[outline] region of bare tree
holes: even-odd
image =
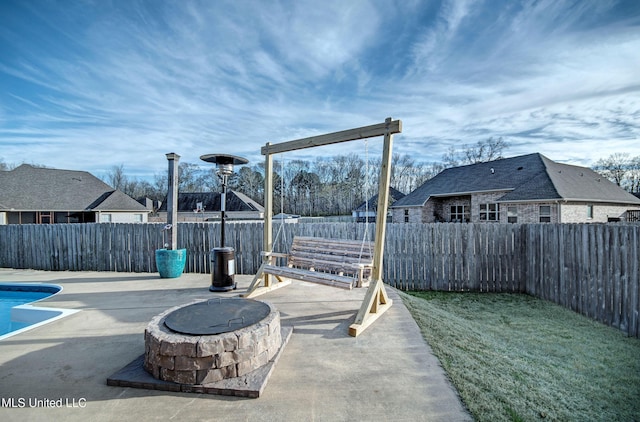
[[[127,177],[124,171],[124,164],[119,164],[121,165],[116,165],[112,166],[110,171],[106,175],[105,181],[113,188],[117,190],[124,191],[125,184],[127,183]]]
[[[603,176],[630,192],[640,192],[640,156],[631,158],[629,153],[615,153],[606,158],[602,158],[595,162],[592,168]]]
[[[317,197],[314,192],[320,187],[318,174],[302,170],[296,174],[290,184],[294,200],[292,204],[292,210],[295,214],[312,215],[319,211],[315,204]]]
[[[453,146],[450,146],[448,150],[442,157],[443,166],[446,168],[456,167],[460,165],[460,152],[456,150]]]
[[[410,156],[406,154],[401,156],[393,154],[390,181],[391,186],[403,192],[407,192],[411,185],[414,177],[414,171],[416,164],[414,159]]]
[[[161,200],[164,196],[163,194],[159,194],[155,188],[149,181],[133,179],[128,181],[122,191],[126,194],[135,199],[142,198],[148,198],[156,200]]]
[[[179,164],[178,175],[178,191],[183,193],[192,192],[201,192],[201,185],[198,180],[201,172],[200,168],[197,164],[182,162]]]
[[[617,185],[621,187],[628,167],[630,163],[629,153],[614,153],[608,157],[598,160],[592,168],[597,171],[605,177],[617,184]]]
[[[154,174],[154,188],[156,192],[158,192],[159,198],[151,198],[156,199],[160,201],[164,200],[168,193],[168,176],[167,172],[162,172]]]
[[[415,161],[411,156],[406,154],[401,156],[394,156],[392,163],[391,174],[391,186],[404,193],[409,193],[444,169],[444,165],[437,163],[427,164]],[[379,166],[376,170],[379,171]]]
[[[234,179],[234,183],[231,187],[232,189],[236,189],[245,194],[254,200],[262,203],[262,199],[264,191],[264,177],[256,168],[245,166],[238,171],[238,177]]]
[[[420,174],[414,186],[411,190],[413,190],[424,183],[426,181],[434,177],[445,169],[444,163],[438,162],[431,162],[431,163],[424,165],[424,169]]]
[[[465,160],[465,163],[470,164],[492,161],[498,159],[503,158],[502,153],[507,147],[507,143],[500,137],[496,138],[492,137],[484,141],[478,141],[475,145],[466,147],[466,148],[463,152]]]
[[[508,143],[501,137],[491,137],[486,140],[479,141],[475,144],[470,144],[462,145],[461,149],[457,150],[453,147],[449,148],[448,152],[443,155],[442,160],[446,168],[491,161],[502,158],[504,150],[508,147]]]

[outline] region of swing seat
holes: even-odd
[[[290,254],[272,253],[263,253],[270,259],[261,268],[262,273],[272,275],[279,279],[282,277],[305,281],[318,283],[350,290],[354,287],[362,287],[369,284],[373,265],[373,243],[356,241],[296,236],[293,240]],[[286,266],[278,266],[275,262],[276,258],[286,258]]]

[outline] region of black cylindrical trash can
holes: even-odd
[[[213,292],[228,291],[237,289],[234,277],[235,273],[235,252],[234,248],[228,247],[219,247],[211,250],[212,278],[211,285],[209,290]]]

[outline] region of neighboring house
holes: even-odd
[[[527,155],[446,169],[392,205],[393,221],[414,223],[447,222],[471,222],[536,223],[540,222],[571,223],[602,222],[627,220],[640,209],[640,200],[589,168],[557,163],[540,154],[536,153]]]
[[[137,202],[144,206],[144,207],[152,213],[156,212],[160,207],[161,204],[160,201],[150,199],[150,198],[146,197],[142,197],[137,199]]]
[[[636,222],[640,222],[640,210],[635,210],[637,211],[628,211],[626,220],[629,221]],[[633,193],[632,193],[635,197],[640,199],[640,192],[635,192]]]
[[[364,222],[368,219],[369,222],[376,222],[377,211],[378,193],[376,195],[361,204],[355,209],[352,211],[352,215],[356,222]],[[389,199],[390,205],[394,203],[405,196],[403,193],[392,187],[389,187]]]
[[[221,193],[213,192],[209,193],[178,193],[178,221],[214,221],[220,219],[221,201]],[[226,201],[225,215],[228,220],[264,219],[264,207],[244,194],[231,190],[227,190]],[[165,199],[159,209],[157,221],[167,221],[167,201]]]
[[[122,192],[114,189],[88,172],[35,167],[24,164],[10,171],[0,171],[0,224],[35,224],[113,222],[146,222],[149,210]]]

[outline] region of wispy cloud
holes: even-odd
[[[524,1],[499,3],[484,1],[398,2],[391,1],[323,2],[280,1],[268,3],[247,1],[121,2],[74,3],[63,8],[47,3],[6,2],[0,8],[0,84],[3,95],[0,105],[0,155],[6,162],[35,162],[62,168],[76,168],[98,172],[122,163],[127,171],[149,175],[165,169],[164,152],[179,152],[185,161],[198,163],[200,154],[221,151],[247,156],[253,161],[260,160],[259,149],[266,141],[276,142],[378,122],[389,116],[403,119],[405,132],[397,138],[396,151],[427,161],[437,161],[449,147],[502,135],[511,144],[510,155],[539,151],[556,160],[587,164],[616,150],[638,154],[637,140],[640,136],[640,54],[640,7],[635,1]],[[362,151],[362,146],[345,146],[325,152]]]

